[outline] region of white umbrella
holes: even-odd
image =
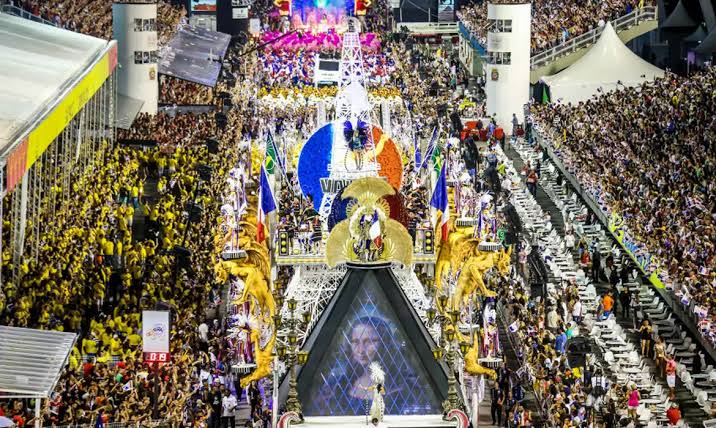
[[[0,416],[0,428],[13,427],[15,426],[15,423],[10,419],[6,417],[2,416]]]

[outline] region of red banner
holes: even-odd
[[[6,186],[7,192],[10,192],[21,180],[26,169],[28,141],[26,137],[22,142],[8,157],[7,162],[7,181]]]

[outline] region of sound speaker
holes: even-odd
[[[204,164],[200,164],[195,167],[195,169],[199,174],[200,178],[205,181],[210,181],[212,176],[213,168],[209,166]]]
[[[174,255],[178,257],[179,258],[187,259],[192,257],[193,252],[187,248],[185,247],[180,246],[176,245],[178,246],[174,246],[172,251]]]
[[[219,150],[219,142],[215,139],[207,139],[206,141],[206,145],[208,150],[210,154],[218,154]]]
[[[215,119],[217,123],[218,128],[222,130],[223,130],[227,127],[228,121],[227,117],[224,113],[220,112],[217,112],[215,116]]]
[[[570,367],[584,367],[586,364],[586,355],[591,351],[591,346],[588,339],[580,336],[578,336],[569,340],[566,346],[568,360]]]
[[[530,292],[531,296],[533,299],[539,297],[543,302],[544,298],[544,285],[542,284],[537,283],[533,283],[531,284],[530,285]]]

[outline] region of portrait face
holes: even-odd
[[[309,380],[299,379],[300,396],[312,398],[303,402],[304,415],[310,416],[351,415],[364,415],[365,403],[374,393],[366,389],[374,385],[370,377],[369,365],[374,362],[378,363],[385,372],[385,379],[382,386],[386,394],[385,413],[389,415],[440,414],[440,399],[431,386],[429,374],[417,354],[417,350],[380,285],[372,278],[362,283],[353,300],[345,309],[345,313],[338,319],[334,336],[321,348],[320,359],[316,360],[316,371]]]
[[[379,349],[380,339],[377,332],[372,326],[365,324],[358,324],[352,329],[351,340],[351,347],[353,360],[363,366],[366,366],[375,360],[378,349]]]

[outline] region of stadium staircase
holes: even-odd
[[[547,161],[543,161],[542,173],[538,184],[536,199],[542,209],[550,214],[552,224],[558,232],[564,236],[564,219],[562,211],[554,204],[553,197],[563,201],[571,198],[571,191],[558,178],[558,173],[550,174]],[[691,392],[679,380],[676,390],[676,397],[674,401],[678,403],[684,419],[690,426],[699,426],[706,416],[699,406]],[[638,350],[640,347],[640,339],[638,332],[634,330],[630,316],[622,317],[621,303],[617,301],[615,305],[615,313],[616,319],[626,333],[627,338]],[[611,238],[601,233],[596,227],[584,226],[584,231],[590,241],[599,241],[603,261],[610,254],[612,246],[616,243]],[[669,390],[664,377],[657,373],[654,360],[649,358],[643,360],[649,367],[656,384],[660,385],[665,390]],[[524,164],[523,160],[514,149],[508,148],[505,152],[518,171]],[[602,277],[595,285],[598,296],[612,288],[602,273]],[[638,279],[626,284],[631,291],[649,284]],[[581,203],[575,202],[566,206],[567,212],[575,213]],[[597,356],[603,367],[608,367],[603,355]],[[573,249],[574,260],[578,263],[577,251]],[[615,260],[615,267],[620,270],[619,260]],[[603,422],[602,415],[598,415],[598,422]],[[521,139],[518,144],[524,144]],[[657,415],[663,417],[666,415]]]
[[[542,76],[554,74],[566,68],[582,57],[599,38],[604,28],[600,27],[576,37],[569,39],[563,43],[532,56],[530,62],[531,71],[530,76],[531,83],[536,83]],[[646,6],[637,9],[610,22],[621,40],[625,43],[658,28],[658,8],[654,6]]]
[[[506,322],[503,316],[498,316],[498,331],[502,348],[502,352],[506,362],[506,367],[513,373],[517,373],[522,367],[521,356],[516,353],[518,352],[514,347],[512,339],[512,334],[508,332]],[[536,428],[540,428],[546,426],[540,408],[541,406],[537,398],[531,385],[527,383],[522,384],[524,394],[524,398],[520,403],[524,408],[530,411],[533,425]],[[486,395],[485,402],[489,404],[489,389],[486,389]]]

